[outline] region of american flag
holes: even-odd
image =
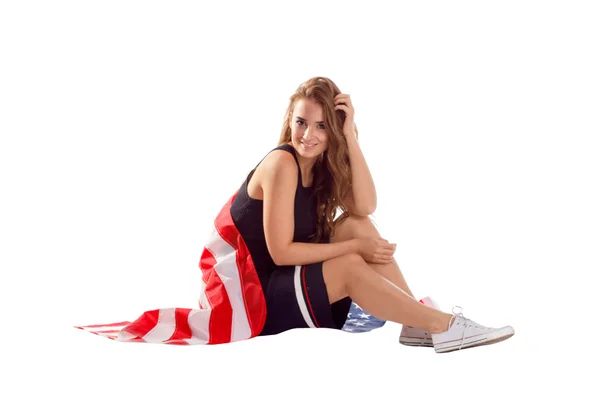
[[[383,327],[386,321],[378,318],[366,312],[356,303],[352,302],[346,321],[342,329],[344,332],[359,333],[368,332],[375,329]]]
[[[364,311],[360,306],[353,302],[351,305],[345,324],[342,330],[347,332],[358,333],[366,332],[383,327],[386,321],[378,318]],[[418,301],[427,306],[440,310],[439,305],[430,297],[424,297]]]
[[[214,228],[203,250],[199,264],[202,274],[200,296],[197,308],[164,308],[147,311],[134,321],[125,321],[90,325],[74,326],[79,329],[114,340],[124,342],[139,342],[184,345],[225,343],[248,339],[257,336],[263,328],[266,317],[266,305],[261,285],[249,251],[231,216],[231,206],[238,193],[237,190],[220,211],[214,222]],[[352,304],[343,330],[347,332],[364,332],[383,326],[384,322],[362,311],[358,305]]]
[[[248,339],[257,336],[263,328],[266,318],[266,305],[261,285],[249,251],[231,216],[231,206],[238,193],[237,190],[220,211],[214,222],[214,228],[203,250],[199,264],[202,274],[200,296],[197,309],[183,308],[166,308],[147,311],[133,322],[125,321],[113,323],[78,326],[74,327],[117,341],[173,344],[180,345],[225,343]]]

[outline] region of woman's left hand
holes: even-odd
[[[350,99],[350,95],[341,93],[336,95],[334,99],[335,105],[334,110],[342,110],[345,112],[346,116],[343,128],[343,132],[346,138],[352,137],[357,138],[355,128],[356,126],[354,122],[354,108]]]

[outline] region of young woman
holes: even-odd
[[[291,97],[278,143],[247,176],[231,205],[231,217],[251,255],[266,302],[266,321],[260,335],[271,335],[295,328],[318,327],[342,329],[352,300],[373,316],[401,324],[406,337],[429,339],[436,352],[445,352],[498,342],[513,336],[514,330],[509,326],[497,329],[485,327],[465,318],[461,313],[448,314],[415,299],[393,257],[396,246],[381,237],[368,216],[375,211],[377,201],[375,187],[358,142],[358,132],[354,123],[354,109],[349,95],[343,94],[331,80],[316,76],[302,84]],[[338,208],[342,214],[335,219]]]

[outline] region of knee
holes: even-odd
[[[350,275],[352,271],[362,267],[368,266],[363,257],[356,253],[349,253],[335,258],[325,263],[332,264],[332,268],[337,271],[339,275],[346,276]]]
[[[344,255],[347,265],[359,265],[365,263],[365,261],[362,256],[357,253],[351,253]]]
[[[340,264],[344,266],[344,274],[348,276],[352,275],[362,268],[368,268],[369,266],[362,256],[357,253],[350,253],[343,256],[343,262]]]

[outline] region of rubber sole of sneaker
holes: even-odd
[[[433,343],[431,339],[428,339],[423,342],[423,338],[414,338],[400,337],[399,342],[401,344],[409,346],[418,347],[433,347]]]
[[[458,340],[447,343],[445,343],[443,348],[435,348],[436,353],[445,353],[475,347],[493,344],[506,340],[513,336],[515,332],[512,327],[508,326],[491,331],[479,338],[477,337],[472,338],[470,342],[466,343],[461,346],[461,340]]]

